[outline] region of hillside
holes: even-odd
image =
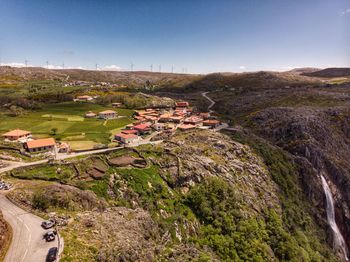
[[[233,125],[237,125],[244,129],[244,134],[234,132],[233,137],[254,145],[257,137],[268,141],[293,157],[298,170],[300,170],[299,178],[301,188],[307,198],[303,201],[311,204],[310,211],[317,218],[318,224],[328,232],[327,240],[329,244],[333,244],[332,232],[326,222],[326,203],[321,182],[321,174],[325,177],[329,184],[334,198],[336,222],[347,244],[350,240],[349,197],[347,189],[350,182],[349,148],[350,144],[349,130],[350,122],[349,115],[350,96],[348,91],[350,86],[348,83],[310,88],[306,87],[274,88],[259,90],[247,90],[215,91],[208,94],[216,103],[213,109]],[[198,101],[203,103],[202,98]],[[191,97],[195,97],[194,93]]]
[[[38,67],[18,68],[3,66],[0,69],[0,84],[16,84],[39,80],[41,81],[52,80],[63,82],[77,81],[96,82],[109,82],[120,85],[133,86],[142,86],[149,80],[152,84],[165,86],[172,85],[183,85],[189,81],[190,81],[198,76],[193,75],[164,73],[140,71],[131,72],[123,71],[105,71],[87,70],[73,69],[55,70],[42,68]]]
[[[257,89],[273,88],[282,87],[291,87],[300,86],[320,84],[319,80],[289,72],[272,72],[260,71],[260,72],[229,74],[223,74],[219,73],[206,75],[197,80],[193,81],[182,89],[187,92],[191,92],[201,90],[213,90],[221,88],[227,89],[231,89],[233,88],[238,89],[242,88]]]
[[[250,73],[217,73],[205,75],[173,74],[169,73],[147,72],[143,71],[135,72],[113,71],[98,71],[73,69],[61,70],[50,70],[42,68],[22,68],[0,67],[0,84],[19,84],[37,80],[43,81],[48,80],[62,82],[78,81],[97,82],[108,82],[122,86],[135,87],[141,87],[149,84],[155,88],[167,91],[184,92],[191,92],[197,90],[207,90],[218,88],[259,88],[283,86],[292,86],[311,85],[321,83],[313,78],[302,76],[294,72],[265,72],[265,71]]]
[[[306,76],[317,77],[329,78],[340,77],[345,77],[350,76],[350,68],[327,68],[325,69],[313,72],[306,72],[302,74]]]
[[[11,176],[27,178],[26,186],[19,186],[11,194],[11,199],[26,208],[36,212],[59,212],[60,217],[70,217],[72,222],[61,230],[65,242],[64,261],[116,261],[238,261],[242,260],[273,261],[283,260],[296,261],[336,261],[334,254],[324,240],[326,234],[313,218],[309,204],[305,202],[298,179],[298,171],[289,157],[278,149],[261,140],[249,143],[239,142],[228,135],[202,130],[175,134],[156,146],[148,145],[84,159],[78,159],[55,165],[34,167],[13,172]],[[144,159],[147,164],[142,166],[125,165],[121,159],[126,156],[133,158]],[[100,180],[93,179],[92,170],[103,167],[107,171]],[[49,184],[27,179],[49,180],[52,175],[64,186],[53,182]]]

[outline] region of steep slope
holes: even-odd
[[[320,175],[326,176],[331,187],[331,191],[335,198],[335,216],[341,232],[345,239],[346,243],[350,243],[350,216],[349,211],[350,195],[348,189],[350,185],[350,167],[349,163],[350,155],[350,113],[349,108],[328,108],[322,109],[300,108],[295,109],[287,108],[270,108],[257,114],[252,117],[252,127],[262,136],[269,139],[273,142],[296,156],[304,158],[313,168],[316,177],[320,180]],[[307,188],[310,195],[319,195],[320,187],[311,187]],[[318,201],[317,208],[323,208],[326,206],[324,197],[317,196]]]
[[[349,196],[348,190],[350,174],[349,156],[350,148],[349,136],[350,114],[349,107],[350,103],[349,84],[344,83],[340,85],[330,85],[326,87],[302,87],[286,88],[282,87],[262,90],[245,90],[219,91],[208,94],[216,103],[213,109],[217,111],[221,117],[228,119],[233,124],[243,125],[245,132],[245,140],[254,147],[255,137],[262,138],[291,156],[299,173],[300,186],[306,197],[302,202],[310,204],[309,210],[319,226],[327,232],[327,239],[329,246],[333,248],[334,236],[332,232],[331,221],[327,221],[329,209],[321,176],[325,177],[335,203],[335,221],[349,248]],[[342,257],[342,251],[338,249],[337,253]]]
[[[325,69],[313,72],[307,72],[302,74],[306,76],[317,77],[331,78],[334,77],[341,77],[350,76],[350,68],[327,68]]]

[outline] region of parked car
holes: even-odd
[[[5,184],[3,188],[4,190],[8,190],[12,188],[12,185],[10,184]]]
[[[1,181],[0,184],[0,190],[8,190],[12,188],[12,185],[9,183],[8,183]]]
[[[53,262],[57,260],[58,250],[57,246],[49,249],[46,259],[46,262]]]
[[[44,235],[44,239],[48,242],[54,241],[57,234],[58,233],[54,230],[53,230],[46,232]]]
[[[44,229],[49,229],[55,226],[55,221],[53,220],[45,220],[47,221],[43,221],[41,225]]]

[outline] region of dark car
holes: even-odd
[[[58,252],[58,248],[56,247],[52,247],[54,248],[50,248],[47,255],[46,260],[46,262],[52,262],[56,261]]]
[[[41,225],[44,229],[48,229],[54,227],[55,225],[55,221],[51,220],[46,220],[48,221],[43,221]]]
[[[55,237],[57,233],[56,231],[49,231],[44,234],[44,239],[48,242],[54,241],[55,239]]]

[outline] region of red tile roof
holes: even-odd
[[[120,134],[116,134],[115,137],[120,137],[126,139],[127,139],[136,138],[134,139],[138,138],[138,136],[133,134],[128,134],[118,133]]]
[[[220,121],[213,119],[209,119],[211,120],[205,120],[204,119],[203,124],[214,125],[221,123],[220,122]]]
[[[122,130],[121,133],[126,134],[136,134],[139,132],[137,130],[129,129],[125,130]]]
[[[150,125],[146,124],[141,124],[134,126],[134,129],[143,130],[145,130],[150,129]]]
[[[192,116],[187,118],[186,117],[185,122],[198,123],[203,121],[203,119],[197,116]]]
[[[31,134],[31,133],[32,132],[23,130],[17,129],[13,130],[12,130],[2,135],[2,136],[15,137],[19,137]]]
[[[179,126],[179,129],[184,130],[192,129],[195,128],[195,125],[187,124],[183,124]]]
[[[176,107],[188,107],[189,105],[189,103],[184,101],[180,102],[176,102]]]
[[[100,114],[116,114],[116,112],[112,110],[106,110],[104,111],[98,113]]]
[[[55,144],[55,140],[52,138],[43,138],[45,139],[40,139],[29,141],[26,142],[27,147],[30,148],[37,148],[41,147],[54,146]]]

